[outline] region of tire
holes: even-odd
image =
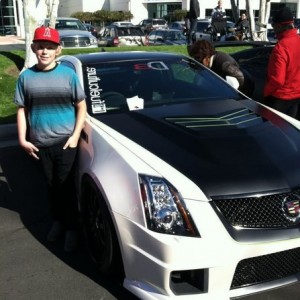
[[[123,265],[118,241],[112,219],[105,202],[99,191],[93,183],[89,182],[85,187],[81,201],[82,205],[82,218],[85,236],[87,241],[89,252],[101,273],[105,274],[107,276],[112,276],[122,278],[124,277]]]

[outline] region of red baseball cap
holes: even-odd
[[[34,35],[33,42],[44,41],[46,41],[54,43],[60,45],[60,39],[59,32],[56,30],[50,27],[45,27],[43,26],[36,29]]]

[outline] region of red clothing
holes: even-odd
[[[297,29],[289,29],[277,35],[278,41],[271,54],[269,60],[267,72],[267,79],[264,88],[264,97],[271,96],[284,100],[292,100],[300,98],[300,37],[297,33]]]

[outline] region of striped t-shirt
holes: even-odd
[[[59,143],[72,134],[75,126],[76,118],[76,112],[73,104],[86,98],[84,91],[75,72],[71,68],[57,63],[56,67],[48,71],[40,71],[35,66],[28,69],[21,73],[17,82],[14,101],[18,106],[25,107],[29,113],[30,137],[30,141],[38,147],[48,147]]]

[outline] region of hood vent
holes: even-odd
[[[165,118],[165,120],[174,124],[190,129],[212,128],[216,127],[220,128],[221,127],[227,127],[243,128],[260,124],[264,122],[262,118],[250,110],[245,108],[246,109],[241,109],[236,111],[226,112],[226,114],[216,117],[171,117]]]

